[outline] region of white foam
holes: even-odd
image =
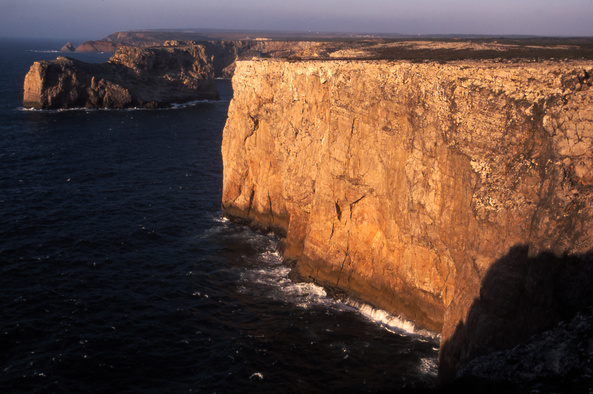
[[[288,277],[291,269],[284,264],[282,256],[277,247],[277,239],[272,236],[268,236],[249,231],[240,235],[246,236],[248,241],[264,247],[266,251],[258,254],[255,260],[255,267],[247,268],[241,275],[242,282],[239,286],[239,291],[243,293],[248,292],[251,284],[257,285],[257,291],[274,299],[280,300],[306,309],[315,306],[340,310],[348,310],[357,312],[368,319],[378,324],[393,333],[412,335],[421,341],[434,342],[440,340],[440,334],[416,327],[414,323],[380,309],[375,308],[369,305],[350,298],[337,300],[329,296],[323,287],[313,283],[303,282],[294,282]],[[225,224],[230,223],[228,219],[221,216],[214,219]]]
[[[283,293],[284,293],[285,297],[292,300],[299,307],[306,309],[314,305],[318,305],[331,306],[335,301],[329,298],[323,288],[312,283],[295,283],[286,278],[286,285],[280,288]]]
[[[199,100],[195,100],[182,103],[174,103],[170,104],[170,107],[166,108],[162,108],[165,109],[174,109],[190,107],[199,105],[204,104],[210,104],[219,103],[222,101],[220,100],[216,100],[203,99]]]
[[[300,282],[296,283],[288,278],[291,269],[283,264],[281,253],[276,248],[276,243],[271,241],[269,250],[259,254],[256,261],[262,266],[246,270],[241,276],[244,282],[255,284],[259,285],[257,291],[262,291],[271,298],[283,301],[305,309],[315,305],[334,306],[338,306],[339,303],[328,297],[324,289],[316,284]],[[245,285],[240,287],[241,292],[247,291]]]
[[[121,111],[121,109],[99,108],[94,108],[78,107],[68,108],[48,109],[28,108],[22,107],[18,107],[17,110],[22,111],[31,112],[50,113],[73,112],[83,112],[106,111]]]
[[[220,223],[222,223],[226,224],[232,222],[227,217],[220,215],[218,215],[213,217],[213,221]]]
[[[26,50],[26,52],[41,53],[61,53],[61,51],[57,50]]]
[[[45,109],[18,107],[17,110],[24,111],[50,113],[73,112],[78,112],[85,111],[83,112],[106,111],[125,111],[129,112],[140,111],[153,111],[158,110],[162,111],[182,109],[202,105],[209,104],[228,103],[230,100],[197,100],[184,103],[173,103],[163,107],[155,108],[136,107],[124,108],[108,108],[104,107],[98,108],[76,107],[69,108]]]
[[[359,311],[364,316],[373,321],[378,323],[389,331],[396,333],[405,333],[435,340],[440,339],[440,334],[429,331],[429,330],[417,328],[413,322],[404,319],[398,316],[393,315],[383,310],[374,308],[370,305],[347,298],[344,302]]]
[[[438,374],[438,363],[437,359],[433,357],[432,358],[426,357],[428,358],[422,358],[419,363],[418,368],[419,372],[423,374],[432,376],[436,377]]]
[[[264,378],[263,374],[259,372],[256,372],[252,374],[249,379],[252,380],[263,380]]]
[[[222,232],[227,229],[231,222],[228,218],[220,215],[215,215],[217,216],[212,216],[211,220],[217,224],[213,226],[210,226],[201,233],[195,236],[197,238],[206,239],[221,233]]]
[[[280,251],[275,250],[273,251],[267,251],[261,254],[260,254],[259,258],[263,261],[270,264],[278,264],[282,263],[282,258],[279,252]]]

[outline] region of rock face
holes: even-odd
[[[579,313],[570,320],[562,322],[552,329],[535,336],[528,342],[504,351],[500,351],[473,359],[458,372],[455,384],[460,390],[461,386],[472,387],[471,391],[455,390],[459,392],[511,392],[524,393],[531,392],[562,393],[590,393],[593,383],[593,309]],[[476,383],[490,389],[481,390],[476,387]],[[505,385],[505,390],[498,385]]]
[[[592,304],[593,284],[593,115],[592,62],[518,62],[464,61],[443,64],[377,61],[259,61],[239,61],[233,79],[234,96],[224,131],[222,149],[224,169],[222,206],[227,215],[246,219],[256,226],[278,230],[285,235],[285,259],[295,261],[294,275],[335,288],[442,333],[439,374],[447,381],[466,361],[496,349],[509,348]]]
[[[63,52],[74,52],[76,50],[72,43],[71,42],[67,42],[61,49],[60,51]]]
[[[110,53],[115,52],[118,47],[116,43],[100,40],[102,41],[89,41],[85,42],[77,47],[76,52],[90,53],[103,52]]]
[[[182,41],[173,40],[163,42],[161,47],[120,46],[116,43],[101,41],[88,42],[78,47],[77,52],[117,51],[107,63],[101,65],[84,63],[70,58],[60,57],[54,61],[36,62],[25,77],[23,105],[27,108],[51,109],[79,107],[100,108],[153,107],[165,106],[171,103],[202,99],[216,99],[218,95],[213,78],[218,77],[230,78],[234,72],[235,62],[238,58],[255,56],[274,57],[308,54],[312,55],[321,43],[273,41]],[[66,45],[62,50],[70,48]]]
[[[203,46],[192,45],[183,47],[140,48],[120,47],[117,52],[106,64],[91,64],[63,57],[53,61],[35,62],[25,77],[23,104],[26,108],[54,109],[79,107],[96,108],[158,107],[181,102],[200,99],[218,99],[218,93],[214,82],[212,65]]]

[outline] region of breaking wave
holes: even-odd
[[[425,329],[417,328],[413,322],[404,319],[398,316],[393,315],[383,310],[374,308],[370,305],[354,300],[349,298],[345,300],[346,304],[351,306],[360,312],[364,316],[373,321],[379,324],[389,331],[410,334],[434,340],[440,340],[440,334]]]
[[[221,104],[228,105],[230,100],[196,100],[184,103],[173,103],[161,108],[145,108],[141,107],[121,108],[96,108],[76,107],[70,108],[48,109],[29,108],[21,107],[15,108],[19,111],[34,112],[52,113],[75,112],[115,111],[120,112],[149,111],[165,111],[182,109],[204,105],[217,104]]]
[[[261,251],[256,258],[241,275],[241,283],[239,287],[240,292],[248,293],[254,291],[265,294],[271,298],[295,305],[301,308],[310,308],[316,306],[332,309],[355,311],[366,318],[376,323],[385,329],[393,333],[410,335],[436,342],[440,341],[440,334],[425,329],[419,328],[412,322],[351,298],[335,299],[328,295],[324,288],[316,284],[307,282],[294,282],[288,277],[291,269],[284,264],[281,253],[278,249],[278,240],[271,234],[267,235],[261,234],[245,229],[244,237],[252,237],[249,242],[259,246]],[[222,224],[231,225],[230,221],[224,217],[216,220]]]
[[[26,52],[39,53],[62,53],[61,51],[57,50],[44,50],[32,49],[28,49],[30,50],[26,50]]]

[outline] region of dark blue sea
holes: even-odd
[[[100,110],[32,111],[21,108],[24,76],[34,61],[55,59],[63,42],[0,40],[0,393],[206,393],[397,392],[429,389],[435,386],[438,338],[414,329],[412,325],[367,306],[347,300],[332,300],[320,286],[290,282],[273,234],[262,234],[223,218],[220,208],[222,180],[221,137],[232,92],[230,81],[219,81],[221,101],[198,102],[162,110]],[[103,62],[109,55],[75,55],[85,61]]]

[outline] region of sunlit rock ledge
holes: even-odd
[[[280,229],[285,236],[284,258],[295,262],[294,275],[341,290],[432,330],[442,331],[439,374],[448,381],[466,361],[496,349],[509,348],[591,304],[593,291],[593,98],[591,61],[457,61],[451,62],[279,60],[238,61],[233,79],[234,94],[223,136],[222,151],[224,168],[222,208],[229,216],[240,217],[259,227]]]

